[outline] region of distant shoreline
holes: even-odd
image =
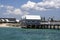
[[[20,27],[0,27],[1,28],[22,28]]]
[[[5,27],[16,28],[21,28],[20,24],[18,23],[0,23],[0,27]]]

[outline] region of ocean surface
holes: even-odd
[[[0,40],[60,40],[60,30],[54,29],[56,30],[52,29],[28,29],[16,28],[0,28]]]

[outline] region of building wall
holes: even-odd
[[[25,27],[34,26],[32,25],[36,26],[40,25],[40,20],[30,20],[24,19],[26,20],[22,20],[21,23],[22,27]]]

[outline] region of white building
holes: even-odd
[[[22,21],[21,19],[22,27],[25,27],[30,28],[30,25],[33,29],[35,25],[36,26],[39,26],[40,24],[41,16],[37,15],[26,15],[22,16]]]
[[[16,22],[16,19],[14,18],[0,18],[0,24],[1,22],[8,23],[6,22],[12,23]]]
[[[33,20],[41,20],[41,17],[38,15],[26,15],[22,16],[22,19],[26,19]]]

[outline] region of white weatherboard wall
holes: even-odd
[[[28,19],[37,20],[41,20],[41,17],[38,15],[26,15],[21,17],[23,18],[21,19]]]

